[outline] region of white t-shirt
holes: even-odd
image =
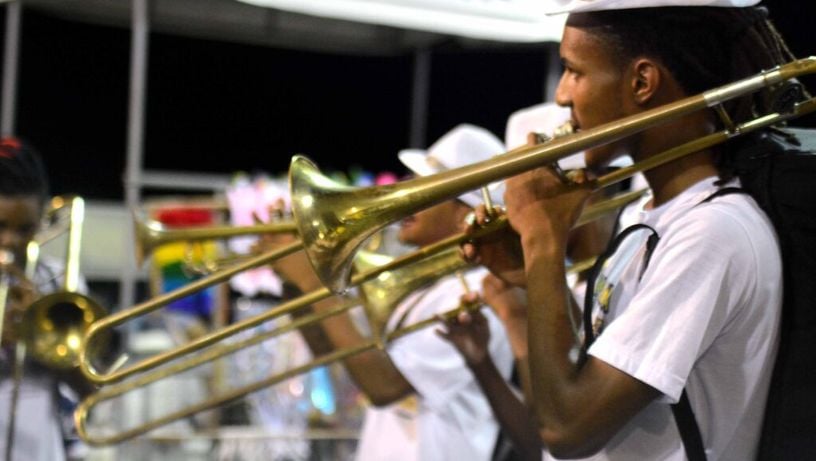
[[[655,210],[642,213],[642,222],[656,230],[660,238],[645,270],[643,266],[644,243],[648,233],[642,232],[627,239],[603,271],[613,286],[601,333],[590,349],[590,354],[659,390],[664,395],[648,406],[619,431],[602,451],[589,459],[598,460],[686,460],[675,421],[668,403],[676,403],[685,387],[701,433],[708,460],[749,460],[755,457],[778,339],[782,294],[781,260],[776,237],[769,220],[748,195],[739,193],[720,196],[707,203],[700,203],[717,190],[714,178],[707,178]],[[597,302],[593,314],[593,324],[598,324],[603,316]]]
[[[396,461],[465,460],[472,461],[489,460],[497,437],[498,426],[488,402],[459,352],[448,342],[435,332],[438,327],[432,326],[397,339],[388,346],[389,355],[396,366],[417,391],[417,395],[384,407],[367,409],[357,456],[358,461]],[[441,279],[431,287],[408,296],[389,318],[388,330],[392,331],[403,316],[402,325],[409,325],[455,308],[463,291],[462,283],[455,276]],[[505,332],[501,323],[489,309],[482,309],[489,322],[490,334],[489,350],[497,367],[505,379],[509,379],[513,358]],[[471,290],[480,289],[482,278],[488,273],[483,269],[474,269],[464,275]]]
[[[59,461],[65,459],[65,450],[56,399],[57,393],[57,383],[50,371],[32,361],[28,356],[24,366],[17,405],[15,424],[15,434],[12,457],[12,461]],[[6,435],[13,384],[11,377],[11,357],[0,357],[0,434],[0,453],[5,453]],[[34,283],[42,295],[61,290],[64,271],[60,263],[41,257],[34,279]],[[88,292],[84,280],[80,280],[79,292]],[[13,351],[6,351],[9,355],[13,355]]]

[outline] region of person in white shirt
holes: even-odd
[[[550,458],[681,460],[698,456],[691,443],[687,451],[669,404],[688,402],[699,428],[702,454],[708,459],[740,460],[756,457],[761,421],[778,341],[781,301],[781,264],[777,240],[771,223],[750,196],[740,193],[714,196],[719,189],[737,183],[723,161],[728,159],[729,147],[703,150],[644,174],[654,195],[639,220],[646,225],[625,237],[591,284],[590,321],[584,323],[586,353],[575,361],[570,354],[576,343],[569,321],[572,306],[564,280],[566,239],[592,188],[592,175],[626,152],[637,162],[722,127],[714,111],[701,111],[584,153],[588,171],[566,180],[550,167],[543,167],[507,180],[506,214],[522,241],[523,266],[510,266],[503,247],[493,244],[465,245],[465,254],[487,265],[506,281],[527,287],[531,381],[537,424]],[[556,93],[556,102],[570,108],[573,125],[579,130],[590,129],[752,75],[787,60],[786,48],[766,18],[767,12],[750,0],[578,0],[561,2],[570,13],[560,48],[565,69]],[[725,108],[737,124],[764,110],[765,99],[740,98]]]
[[[388,344],[385,350],[372,350],[345,359],[344,364],[350,375],[373,406],[367,409],[356,458],[361,461],[400,460],[422,461],[464,459],[475,461],[490,459],[498,431],[498,425],[485,398],[462,357],[451,344],[436,333],[432,327],[399,338]],[[415,174],[426,175],[486,159],[505,150],[501,142],[485,129],[463,123],[450,131],[426,150],[403,150],[398,157]],[[467,216],[481,201],[481,193],[471,192],[418,213],[403,220],[398,236],[402,243],[422,247],[465,230]],[[457,307],[465,288],[456,276],[446,276],[427,287],[411,294],[402,300],[388,319],[386,332],[433,317]],[[359,343],[364,339],[348,314],[323,320],[321,332],[304,328],[303,332],[315,354],[320,354]],[[321,286],[302,253],[281,260],[273,266],[274,270],[304,293]],[[512,364],[512,355],[504,330],[495,315],[486,314],[491,334],[488,350],[501,375],[508,380]],[[478,290],[487,270],[478,268],[466,272],[463,277],[470,289]],[[493,187],[490,194],[500,204],[502,188]],[[332,307],[333,301],[314,305],[316,311]],[[277,235],[276,241],[281,242],[286,239]]]

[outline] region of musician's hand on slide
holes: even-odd
[[[569,178],[565,177],[556,165],[537,168],[510,178],[506,182],[505,200],[507,216],[513,229],[520,234],[523,242],[530,236],[552,239],[557,242],[566,242],[570,231],[579,217],[585,203],[593,190],[594,181],[585,170],[574,170]]]
[[[466,363],[471,366],[479,365],[489,356],[488,345],[490,334],[487,319],[478,310],[463,312],[446,320],[440,319],[444,322],[445,330],[437,329],[436,333],[450,342],[462,355]],[[469,303],[478,302],[478,295],[473,293],[463,295],[462,300]]]
[[[463,257],[471,263],[483,265],[494,274],[511,285],[520,286],[526,286],[526,278],[524,272],[524,264],[518,234],[508,227],[489,235],[463,244],[462,249]],[[498,209],[489,215],[485,206],[481,205],[475,209],[475,220],[466,228],[466,233],[472,233],[502,213]]]

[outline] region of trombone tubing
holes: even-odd
[[[117,443],[136,437],[151,430],[169,423],[236,400],[248,394],[255,392],[312,369],[361,352],[377,347],[377,341],[370,340],[352,348],[339,350],[325,355],[306,364],[242,387],[227,392],[202,402],[171,413],[144,424],[115,435],[92,437],[88,434],[85,425],[89,408],[100,399],[93,395],[81,403],[75,412],[74,417],[79,437],[89,445],[96,446]]]
[[[165,305],[208,287],[224,281],[243,271],[258,267],[288,255],[302,248],[302,242],[293,242],[285,246],[262,254],[252,258],[245,262],[193,282],[185,286],[111,315],[93,323],[84,336],[80,353],[80,368],[82,372],[88,379],[96,384],[104,384],[123,379],[139,371],[152,368],[181,355],[186,352],[187,348],[178,348],[159,355],[163,360],[157,361],[158,355],[145,360],[138,365],[106,374],[100,374],[91,363],[89,355],[89,346],[97,335],[104,330],[117,326],[132,318],[152,312]],[[223,338],[219,337],[208,341],[202,347],[213,343]],[[259,322],[246,327],[256,326]]]
[[[103,374],[96,371],[89,361],[88,352],[92,337],[98,334],[103,329],[118,325],[132,318],[157,309],[161,306],[225,279],[237,273],[287,255],[301,248],[301,244],[297,242],[257,257],[251,260],[190,284],[182,288],[102,319],[91,326],[82,343],[80,367],[87,378],[97,384],[108,384],[122,380],[137,373],[153,369],[184,355],[207,347],[226,338],[275,318],[335,295],[328,288],[324,287],[282,304],[265,312],[207,334],[174,349],[154,355],[126,368]],[[371,270],[352,276],[351,285],[359,285],[375,278],[381,274],[416,262],[468,241],[483,237],[507,226],[507,218],[501,217],[471,234],[458,234],[395,259],[389,263]],[[579,224],[587,221],[584,216],[593,218],[608,212],[610,203],[617,207],[622,204],[620,196],[617,201],[612,199],[587,208],[579,220]],[[634,193],[621,194],[627,204],[641,195],[642,190]]]
[[[107,384],[119,381],[137,373],[152,369],[188,353],[202,349],[228,337],[277,317],[315,303],[335,294],[324,287],[301,296],[265,312],[207,334],[174,349],[155,355],[129,367],[104,374],[100,373],[92,366],[88,352],[92,339],[104,329],[116,326],[132,318],[155,310],[163,305],[224,280],[239,272],[262,265],[292,253],[302,248],[301,242],[296,242],[256,257],[246,262],[194,282],[186,286],[105,318],[93,324],[86,334],[82,345],[80,367],[84,375],[95,384]],[[412,263],[467,240],[491,232],[493,227],[486,227],[470,237],[464,235],[442,241],[398,258],[387,264],[353,277],[352,283],[357,285],[373,279],[382,273]]]
[[[342,313],[360,304],[353,299],[323,312],[308,315],[269,331],[258,334],[233,343],[218,346],[212,349],[183,361],[141,376],[133,380],[108,386],[84,399],[74,412],[74,419],[78,434],[83,440],[93,445],[102,445],[120,442],[136,436],[174,420],[189,416],[206,408],[200,408],[190,411],[174,413],[174,418],[169,420],[163,419],[151,424],[140,426],[124,433],[117,437],[93,437],[88,434],[86,426],[88,414],[93,406],[101,402],[106,401],[159,380],[182,372],[245,348],[253,346],[282,334]],[[225,402],[212,403],[213,407]]]
[[[273,330],[256,335],[238,342],[222,346],[182,362],[140,377],[134,380],[118,384],[105,388],[83,400],[74,412],[74,419],[79,437],[88,444],[95,446],[119,443],[141,435],[163,425],[230,402],[309,370],[369,350],[383,347],[382,341],[375,336],[359,345],[334,351],[293,369],[232,390],[114,435],[104,436],[91,436],[87,430],[87,418],[92,407],[100,402],[109,400],[132,390],[181,372],[244,348],[258,344],[273,337],[345,312],[360,304],[354,299],[325,311],[305,316]],[[428,327],[439,322],[439,318],[433,317],[395,330],[386,335],[386,343]],[[482,303],[465,303],[439,316],[445,321],[462,313],[481,309]],[[569,273],[583,270],[594,262],[595,257],[567,268]]]
[[[297,228],[294,222],[286,221],[288,222],[276,222],[243,226],[220,226],[198,227],[183,229],[155,229],[148,226],[148,232],[157,232],[159,240],[161,244],[169,243],[177,241],[191,241],[212,240],[240,236],[268,233],[275,233],[296,232]]]

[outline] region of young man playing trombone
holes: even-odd
[[[499,429],[487,402],[459,353],[430,327],[393,340],[385,349],[364,352],[345,359],[344,364],[351,377],[374,406],[367,409],[356,459],[363,461],[398,460],[420,461],[465,459],[489,461]],[[486,130],[469,125],[460,125],[442,137],[426,151],[402,151],[399,159],[417,175],[426,175],[486,159],[504,150],[503,144]],[[465,217],[482,201],[480,193],[469,193],[413,215],[402,222],[398,238],[404,243],[422,247],[465,230]],[[389,316],[386,331],[391,331],[435,317],[458,306],[460,296],[465,290],[460,279],[450,274],[437,280],[430,286],[408,295]],[[307,340],[316,355],[359,344],[365,339],[347,314],[324,320],[321,324],[324,342],[304,330]],[[321,286],[304,256],[300,254],[279,261],[273,268],[283,277],[296,285],[302,292],[309,292]],[[508,379],[512,362],[511,352],[504,332],[495,316],[487,312],[491,337],[488,350],[503,377]],[[470,289],[478,289],[486,270],[468,270],[463,277]],[[316,311],[331,307],[331,302],[314,305]],[[501,193],[495,189],[491,194],[494,200],[500,200]]]
[[[547,166],[507,180],[506,213],[522,244],[523,266],[511,264],[502,245],[482,243],[465,246],[465,253],[508,281],[528,288],[529,357],[535,414],[548,457],[670,460],[699,459],[747,460],[756,457],[763,412],[778,342],[782,282],[779,249],[772,225],[750,196],[740,193],[714,195],[720,188],[739,184],[724,166],[730,147],[702,150],[645,173],[654,198],[639,214],[642,227],[625,237],[590,286],[590,318],[580,339],[588,349],[577,361],[570,354],[576,343],[569,318],[578,312],[564,281],[566,239],[592,188],[592,173],[626,152],[637,162],[722,128],[715,111],[704,110],[584,153],[589,172],[566,179]],[[560,48],[565,69],[555,96],[558,103],[570,108],[576,129],[587,130],[760,72],[788,60],[784,44],[766,19],[766,12],[750,0],[577,0],[560,2],[570,14]],[[669,404],[687,400],[701,436],[697,447],[693,436],[683,439]],[[766,109],[764,99],[746,97],[725,106],[734,122],[741,123]]]

